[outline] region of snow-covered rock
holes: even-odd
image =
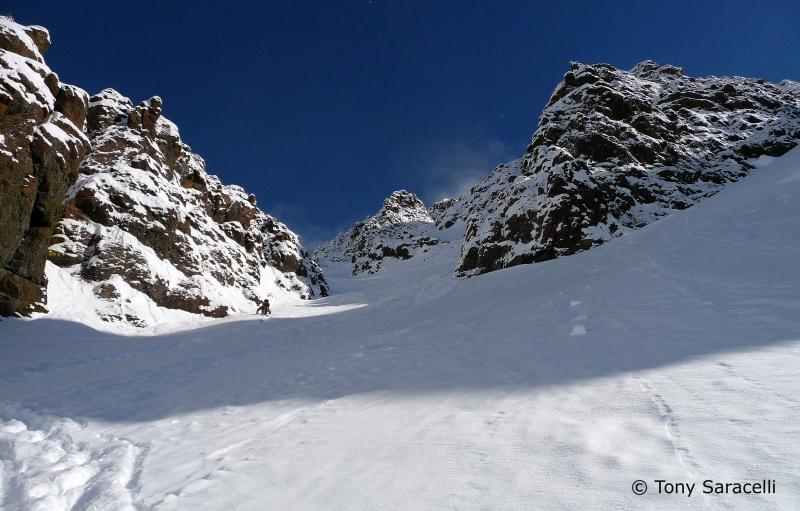
[[[66,191],[76,181],[78,165],[90,148],[89,140],[82,132],[88,104],[88,94],[79,88],[61,83],[44,62],[43,55],[50,45],[49,33],[43,27],[19,25],[8,17],[0,16],[0,316],[45,311],[46,292],[45,263],[53,230],[63,213],[62,204]]]
[[[126,307],[118,278],[162,307],[217,317],[237,311],[251,311],[264,296],[304,299],[327,295],[327,286],[322,272],[300,245],[298,236],[256,206],[256,198],[235,185],[223,185],[218,178],[205,172],[205,162],[181,141],[177,127],[161,115],[162,99],[154,97],[137,105],[110,88],[90,98],[87,120],[93,150],[80,165],[80,176],[67,194],[65,215],[53,239],[49,259],[75,277],[93,283],[96,294],[119,309],[118,313],[102,312],[103,319],[143,326],[148,322]]]
[[[414,254],[427,252],[429,248],[439,243],[439,239],[435,234],[435,222],[423,203],[415,194],[400,189],[385,200],[382,208],[377,214],[353,225],[347,232],[338,235],[332,240],[316,249],[313,255],[323,266],[330,263],[353,264],[352,274],[378,272],[385,257],[403,260],[411,258]]]
[[[0,226],[0,315],[45,313],[47,274],[56,275],[60,281],[76,280],[65,288],[83,289],[88,282],[102,304],[96,307],[97,314],[107,320],[142,326],[163,314],[152,312],[158,307],[220,317],[234,311],[254,310],[256,301],[269,296],[276,301],[327,296],[327,284],[321,270],[302,247],[296,234],[256,206],[256,198],[235,185],[227,186],[205,171],[205,163],[181,141],[177,127],[161,115],[162,99],[154,97],[137,105],[110,88],[90,98],[82,89],[65,84],[45,65],[43,55],[51,43],[45,28],[22,26],[0,15]],[[146,302],[149,314],[140,314],[125,304]],[[45,270],[48,259],[64,270]]]
[[[456,269],[456,275],[470,276],[520,264],[542,261],[588,249],[649,223],[675,210],[685,209],[749,173],[752,160],[763,155],[780,156],[796,145],[800,134],[800,84],[786,80],[778,84],[739,77],[689,78],[681,68],[646,61],[625,72],[604,63],[592,66],[574,63],[544,109],[526,155],[516,161],[500,166],[440,215],[437,222],[442,229],[461,219],[467,223],[461,258]]]

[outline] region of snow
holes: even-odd
[[[36,61],[16,54],[9,51],[1,51],[0,56],[0,80],[10,89],[28,103],[34,104],[51,113],[55,104],[55,99],[45,84],[44,77],[51,72],[45,65]],[[4,28],[0,20],[0,31]]]
[[[747,163],[757,168],[761,168],[767,165],[773,161],[775,158],[767,155],[762,155],[757,158],[752,158],[747,160]]]
[[[18,41],[24,46],[28,53],[32,54],[38,62],[43,62],[43,58],[41,54],[31,38],[26,32],[24,27],[15,22],[9,18],[2,16],[0,19],[0,36],[7,40]],[[32,25],[26,28],[47,32],[46,28],[36,25]],[[8,54],[11,52],[5,51],[4,53]]]
[[[48,303],[57,305],[47,314],[37,313],[32,316],[38,318],[82,323],[98,331],[114,334],[149,336],[200,328],[211,323],[220,323],[207,317],[176,309],[160,307],[147,295],[133,288],[121,276],[115,275],[102,283],[89,282],[76,276],[77,267],[60,268],[48,261],[46,265],[46,275],[48,279]],[[363,306],[363,304],[354,304],[330,306],[316,304],[312,307],[297,307],[297,298],[288,290],[273,283],[282,276],[279,271],[266,267],[263,272],[261,281],[257,289],[270,300],[273,311],[280,311],[281,317],[303,317],[329,314]],[[197,278],[197,285],[213,287],[204,291],[209,295],[216,295],[235,303],[237,295],[210,281]],[[112,284],[119,294],[117,299],[110,301],[99,297],[98,292],[102,284]],[[175,277],[169,274],[178,271],[165,261],[154,259],[149,266],[163,270],[168,278]],[[229,319],[236,321],[247,318],[246,313],[255,311],[256,306],[241,302],[240,310],[244,312]],[[124,322],[115,320],[115,318],[129,318]],[[124,237],[130,238],[129,234],[119,231]]]
[[[463,280],[451,276],[461,250],[453,243],[439,243],[421,258],[386,260],[379,274],[352,277],[347,266],[325,269],[335,295],[321,300],[278,304],[268,320],[245,314],[171,327],[171,331],[100,331],[80,322],[80,302],[65,305],[68,311],[31,320],[10,319],[0,322],[0,502],[3,509],[525,509],[792,509],[800,499],[800,425],[800,288],[796,285],[800,257],[800,147],[756,170],[712,197],[589,251],[537,264],[519,266]],[[777,493],[764,495],[702,494],[702,482],[757,482],[774,479]],[[658,493],[657,480],[695,484],[693,495]],[[630,489],[638,478],[646,482],[650,491],[638,497]],[[52,298],[59,276],[48,273]]]

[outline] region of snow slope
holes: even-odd
[[[461,250],[444,242],[419,259],[384,261],[380,274],[350,277],[348,268],[325,273],[339,294],[312,302],[282,304],[268,321],[244,314],[207,322],[203,328],[141,337],[105,334],[64,318],[11,319],[0,322],[0,496],[3,509],[679,509],[792,509],[800,499],[800,397],[800,288],[796,285],[800,263],[800,149],[795,149],[700,203],[594,249],[576,255],[460,280],[450,274]],[[766,495],[701,494],[705,479],[726,483],[775,480],[776,493]],[[659,480],[695,484],[693,495],[657,493]],[[645,496],[634,495],[630,485],[640,478],[650,486]]]

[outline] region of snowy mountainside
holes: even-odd
[[[778,84],[738,77],[688,78],[682,68],[646,61],[625,72],[605,63],[592,66],[574,63],[544,109],[526,155],[520,160],[499,167],[442,215],[445,222],[461,217],[468,223],[461,258],[455,270],[458,276],[471,276],[515,265],[541,261],[589,249],[649,223],[676,210],[686,209],[747,174],[752,167],[747,161],[763,155],[780,156],[796,145],[800,134],[800,84],[787,80]]]
[[[45,63],[43,56],[50,46],[49,33],[43,27],[19,25],[8,17],[0,16],[0,317],[45,310],[46,292],[45,264],[51,235],[62,213],[62,202],[67,189],[76,181],[78,165],[90,148],[89,140],[83,132],[88,103],[88,94],[81,89],[61,82],[58,77]]]
[[[323,266],[332,263],[352,264],[352,274],[367,273],[374,273],[380,270],[382,261],[386,258],[405,260],[411,258],[414,254],[427,252],[441,240],[435,235],[435,222],[421,200],[416,195],[403,190],[394,192],[385,202],[377,214],[353,225],[347,232],[338,234],[334,239],[315,249],[314,256]]]
[[[457,276],[471,276],[521,264],[538,262],[586,250],[648,224],[672,212],[688,208],[748,174],[760,156],[776,157],[795,147],[800,136],[800,83],[786,80],[778,84],[740,77],[689,78],[681,68],[646,61],[625,72],[607,64],[588,65],[574,63],[554,92],[542,115],[526,154],[518,160],[502,164],[462,197],[440,201],[429,209],[437,231],[422,234],[427,238],[461,239],[461,256],[454,269]],[[340,235],[334,245],[340,245],[347,235]]]
[[[271,295],[274,299],[309,298],[327,295],[327,286],[322,272],[303,249],[296,234],[257,207],[255,196],[234,185],[223,185],[218,178],[205,172],[205,162],[181,141],[177,127],[161,115],[162,99],[154,97],[137,105],[110,88],[90,98],[86,124],[93,148],[81,164],[78,180],[67,193],[65,216],[58,225],[48,259],[75,279],[90,283],[102,306],[97,311],[103,320],[145,326],[149,323],[130,306],[130,293],[141,293],[156,306],[219,318],[238,311],[252,311],[259,299]],[[122,281],[127,289],[118,289]]]

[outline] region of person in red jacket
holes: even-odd
[[[260,306],[258,308],[256,312],[256,314],[264,314],[262,315],[272,314],[270,307],[270,303],[269,303],[268,299],[264,299]]]

